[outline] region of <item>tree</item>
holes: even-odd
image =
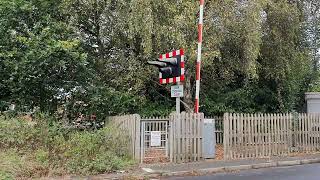
[[[261,76],[263,80],[269,84],[268,86],[274,93],[277,100],[278,111],[282,112],[294,109],[296,104],[301,96],[301,90],[304,90],[304,81],[307,79],[310,72],[311,63],[306,46],[303,45],[303,34],[301,26],[302,24],[300,17],[303,12],[301,12],[295,3],[289,3],[286,1],[271,1],[266,8],[266,20],[264,24],[264,30],[263,43],[260,60],[261,68]]]
[[[29,1],[18,0],[14,1],[5,1],[0,4],[2,18],[0,25],[1,27],[0,32],[2,37],[0,47],[2,52],[0,57],[2,65],[6,71],[2,78],[7,90],[5,96],[20,104],[20,107],[26,106],[31,108],[35,106],[40,106],[41,110],[46,111],[53,107],[55,103],[55,98],[61,90],[66,93],[77,86],[89,83],[90,73],[90,69],[87,68],[86,53],[82,51],[79,40],[73,38],[70,26],[66,23],[59,20],[61,17],[56,5],[57,1],[43,1],[39,0]]]
[[[197,53],[197,30],[199,5],[198,1],[162,0],[157,1],[145,0],[61,0],[57,1],[49,0],[14,1],[4,0],[0,2],[1,17],[0,22],[0,72],[5,75],[0,77],[0,98],[2,102],[19,101],[20,105],[41,106],[42,110],[56,111],[57,107],[64,103],[71,109],[78,101],[86,105],[82,113],[97,113],[102,118],[108,115],[137,112],[149,115],[160,115],[171,111],[174,103],[169,94],[170,85],[160,85],[158,81],[157,70],[146,65],[147,60],[158,58],[159,54],[181,48],[185,48],[186,66],[184,109],[192,112],[195,80],[195,65]],[[302,109],[303,101],[303,93],[317,80],[318,72],[319,3],[315,0],[302,0],[294,1],[280,0],[224,1],[212,0],[205,3],[201,90],[200,99],[201,105],[200,110],[208,115],[226,112],[279,112]]]

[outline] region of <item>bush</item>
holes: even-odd
[[[7,120],[0,119],[0,148],[3,149],[10,148],[21,149],[19,150],[26,149],[33,150],[40,146],[44,144],[44,140],[45,136],[43,136],[42,128],[37,127],[29,124],[22,120],[18,119],[11,118]]]
[[[14,151],[8,152],[6,152],[0,151],[0,179],[15,179],[13,178],[17,176],[17,171],[19,171],[21,163],[21,161],[19,157]]]
[[[0,179],[8,179],[23,178],[40,177],[48,175],[49,170],[48,166],[46,166],[40,163],[35,160],[32,153],[23,153],[18,151],[14,149],[10,149],[8,150],[1,150],[0,153]]]
[[[66,170],[70,173],[90,174],[94,174],[106,172],[110,172],[124,167],[129,164],[129,160],[130,158],[127,154],[127,138],[126,138],[114,128],[109,127],[93,132],[83,131],[85,132],[76,132],[72,133],[68,136],[68,140],[66,141],[63,136],[56,136],[56,138],[53,142],[53,154],[61,154],[63,157],[53,156],[53,161],[59,163],[63,158]],[[56,164],[57,166],[60,164]]]
[[[127,138],[122,132],[115,128],[110,126],[94,131],[78,131],[71,129],[67,129],[58,124],[53,122],[49,123],[42,117],[38,118],[35,123],[29,123],[21,119],[5,119],[0,117],[0,153],[5,157],[12,157],[10,158],[0,158],[0,179],[4,179],[12,177],[40,177],[50,175],[62,175],[68,173],[84,175],[111,172],[126,167],[133,163],[128,155]],[[20,168],[12,168],[14,167],[22,167]]]

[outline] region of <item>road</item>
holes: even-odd
[[[192,177],[180,177],[170,178],[167,180],[224,180],[320,180],[320,164],[311,164],[307,165],[296,166],[286,167],[271,168],[263,169],[243,171],[230,173],[225,173],[209,175],[204,176]]]

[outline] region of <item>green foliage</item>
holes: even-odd
[[[0,156],[1,160],[0,162],[1,176],[17,178],[18,177],[39,177],[51,175],[62,175],[66,173],[79,174],[85,175],[110,172],[127,167],[132,164],[131,158],[128,154],[127,138],[125,134],[114,127],[108,126],[102,129],[95,131],[78,131],[64,128],[60,125],[53,122],[49,125],[50,120],[44,119],[44,117],[38,117],[36,123],[27,123],[21,119],[9,119],[5,120],[0,116]]]
[[[195,66],[197,46],[197,14],[199,7],[197,1],[183,1],[162,0],[158,1],[144,0],[81,0],[1,0],[0,5],[0,89],[0,110],[5,110],[11,102],[15,102],[19,110],[27,111],[38,106],[43,112],[56,113],[59,109],[63,109],[69,122],[75,120],[80,113],[86,116],[96,114],[99,121],[110,115],[140,112],[145,115],[164,115],[171,111],[175,103],[169,98],[168,87],[158,85],[156,69],[146,66],[146,61],[156,58],[159,54],[184,47],[186,58],[186,82],[184,103],[191,108],[195,87]],[[234,1],[211,0],[206,2],[204,20],[201,95],[200,93],[201,111],[212,114],[227,112],[281,112],[294,110],[299,111],[303,105],[303,94],[317,81],[319,58],[319,2],[315,0],[306,1],[268,0]],[[86,106],[78,107],[79,102]]]
[[[287,1],[276,1],[268,0],[264,1],[251,1],[241,5],[234,1],[226,1],[219,6],[218,1],[213,1],[213,5],[221,8],[209,10],[211,16],[215,17],[216,20],[211,22],[218,28],[217,33],[221,33],[219,41],[220,56],[214,59],[211,64],[204,66],[202,73],[202,90],[203,104],[202,111],[207,112],[210,114],[221,113],[228,111],[235,112],[283,112],[295,110],[300,111],[303,105],[303,96],[308,87],[313,80],[312,78],[316,73],[311,71],[312,61],[309,55],[310,47],[305,44],[305,34],[302,26],[306,20],[300,17],[306,12],[299,7],[298,3],[290,3]],[[227,11],[226,8],[232,9]]]
[[[0,170],[0,179],[7,180],[13,180],[14,179],[9,173],[5,172],[2,170]]]
[[[99,173],[110,172],[114,170],[123,168],[130,164],[126,161],[130,158],[127,154],[128,152],[127,139],[124,135],[114,128],[106,127],[106,128],[99,130],[96,132],[75,132],[69,135],[66,142],[65,137],[61,136],[55,137],[56,138],[52,143],[53,152],[54,156],[52,159],[56,164],[57,167],[63,163],[68,172],[72,173],[91,174],[95,174]],[[63,153],[59,156],[61,157],[55,156],[57,152]]]
[[[171,112],[175,111],[174,107],[174,103],[161,102],[157,103],[151,102],[147,102],[144,107],[143,105],[139,114],[146,117],[154,117],[159,116],[157,117],[163,116],[161,117],[168,116]]]
[[[6,34],[0,43],[0,49],[1,51],[0,58],[5,70],[4,74],[7,79],[3,80],[6,86],[4,87],[7,91],[5,98],[11,98],[18,104],[25,106],[39,106],[42,111],[50,111],[55,104],[54,96],[57,96],[59,91],[64,90],[64,92],[68,92],[76,86],[81,86],[90,82],[90,68],[87,68],[86,54],[82,51],[79,40],[72,37],[72,28],[66,23],[56,19],[50,10],[57,9],[54,3],[42,1],[21,1],[13,2],[5,0],[0,7],[3,19],[0,22],[0,34]]]
[[[32,152],[26,153],[22,153],[22,151],[19,151],[15,149],[1,149],[0,154],[1,161],[0,162],[0,169],[1,167],[0,176],[1,178],[1,174],[9,179],[13,179],[22,178],[20,179],[35,177],[39,177],[48,175],[48,166],[42,164],[32,159],[34,159]]]
[[[37,146],[38,142],[40,144],[44,144],[43,139],[41,135],[40,129],[34,128],[30,128],[31,125],[29,125],[21,120],[13,119],[7,120],[3,120],[1,117],[0,126],[1,131],[0,134],[0,140],[1,138],[0,145],[1,149],[11,148],[20,149],[33,149]]]
[[[20,170],[21,162],[21,160],[15,151],[9,151],[3,152],[3,150],[1,150],[0,153],[0,159],[1,157],[0,166],[0,179],[14,179],[15,176],[17,176],[17,174],[16,172]]]
[[[48,151],[47,151],[43,149],[39,149],[37,150],[36,150],[35,154],[35,158],[37,162],[43,164],[41,165],[48,166],[49,164],[49,155]]]

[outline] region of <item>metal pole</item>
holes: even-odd
[[[176,100],[176,112],[178,113],[182,112],[180,110],[180,97],[177,97]]]
[[[176,97],[176,113],[180,114],[181,110],[180,109],[180,97]],[[181,85],[181,83],[179,82],[177,82],[177,85]]]
[[[197,57],[196,74],[196,87],[195,104],[195,113],[199,113],[199,103],[200,85],[200,76],[201,62],[201,58],[202,42],[203,24],[203,20],[204,4],[204,0],[200,0],[200,9],[199,16],[198,33],[198,46]]]

